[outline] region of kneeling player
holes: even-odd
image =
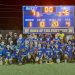
[[[35,62],[34,55],[34,48],[32,44],[30,44],[30,47],[28,51],[28,61],[31,62]]]
[[[72,58],[73,52],[72,54],[73,50],[73,45],[72,47],[71,41],[68,41],[68,43],[66,47],[65,54],[65,62],[73,60],[72,59]]]
[[[5,58],[6,64],[12,64],[12,56],[11,52],[10,47],[8,44],[7,47],[5,51],[6,53],[6,60]]]
[[[2,65],[2,54],[3,50],[1,46],[0,47],[0,65]]]
[[[38,46],[38,54],[36,60],[38,63],[42,63],[42,61],[43,51],[41,43],[39,41]]]
[[[25,47],[22,49],[22,64],[23,64],[27,63],[27,59],[28,49],[29,48]]]
[[[55,58],[55,61],[58,63],[60,63],[60,49],[56,43],[54,50],[53,58]]]
[[[50,48],[50,44],[48,42],[47,48],[45,52],[46,52],[46,56],[47,56],[49,62],[52,62],[53,52],[54,51]]]

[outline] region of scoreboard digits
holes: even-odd
[[[31,10],[32,15],[38,17],[40,16],[40,13],[35,11],[36,10]]]
[[[54,11],[54,7],[50,6],[52,7],[44,7],[44,13],[53,13]]]
[[[63,15],[67,16],[71,14],[70,13],[69,10],[65,9],[67,10],[63,10]]]
[[[32,22],[30,20],[28,23],[28,27],[32,27]]]
[[[41,22],[39,22],[39,26],[40,28],[44,28],[45,26],[45,22],[43,21]]]
[[[66,21],[66,26],[69,27],[70,27],[70,21]]]
[[[58,21],[52,21],[52,23],[51,27],[56,28],[54,27],[59,27],[59,25]]]

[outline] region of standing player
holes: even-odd
[[[24,45],[24,39],[22,35],[23,34],[20,34],[18,40],[17,38],[17,42],[20,42],[21,45]]]
[[[30,41],[27,37],[24,42],[24,45],[27,49],[29,46]]]
[[[40,34],[39,36],[39,40],[42,44],[43,41],[43,37],[44,38],[42,34]]]
[[[34,35],[34,36],[33,40],[34,44],[35,49],[38,45],[38,40],[37,35]]]
[[[58,36],[60,39],[61,40],[65,41],[64,40],[65,35],[66,34],[62,33],[62,31],[59,31]]]
[[[54,43],[53,39],[50,43],[50,48],[53,49],[54,49]]]
[[[52,38],[51,34],[46,34],[46,41],[47,43],[51,42],[51,36]]]
[[[54,40],[53,38],[54,42],[54,44],[59,44],[60,40],[60,39],[56,33]]]

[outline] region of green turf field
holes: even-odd
[[[33,64],[19,65],[1,65],[0,68],[0,75],[75,75],[75,63],[71,63],[65,64],[67,63],[56,64],[52,63],[54,64]]]

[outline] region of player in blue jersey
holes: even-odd
[[[47,44],[49,42],[51,42],[51,38],[52,36],[48,34],[46,34],[45,38],[46,36],[46,40]]]
[[[64,49],[65,45],[66,44],[62,41],[64,40],[61,40],[59,45],[61,49]]]
[[[24,42],[25,47],[28,47],[30,42],[30,41],[27,37]]]
[[[75,43],[73,46],[73,60],[75,60]]]
[[[33,43],[32,45],[31,43],[28,51],[28,58],[29,62],[35,62],[34,55],[33,57],[34,51]]]
[[[20,34],[18,39],[17,40],[18,43],[19,41],[22,46],[24,43],[24,39],[22,35],[23,34]]]
[[[48,61],[51,62],[53,57],[53,49],[51,48],[49,43],[48,42],[47,47],[45,51]]]
[[[50,48],[52,48],[53,50],[54,46],[54,41],[52,39],[50,43]]]
[[[2,65],[2,61],[3,49],[1,45],[0,46],[0,65]]]
[[[37,63],[42,63],[42,61],[43,51],[42,44],[39,40],[38,45],[38,54],[36,60],[37,61],[39,62]]]
[[[43,41],[42,44],[42,49],[41,47],[42,53],[42,54],[41,58],[42,62],[47,62],[42,60],[47,59],[46,54],[45,50],[46,52],[46,48],[47,44],[46,41]]]
[[[5,47],[5,42],[3,40],[0,44],[0,64],[2,64],[3,63],[4,64],[5,59],[4,61],[5,57],[5,51],[4,53]]]
[[[21,54],[21,50],[23,47],[23,46],[18,40],[16,47],[15,45],[15,49],[17,57],[18,63],[21,64],[21,58],[22,58]]]
[[[58,44],[60,41],[60,37],[59,39],[58,35],[55,35],[55,38],[52,40],[54,40],[54,44]]]
[[[59,44],[59,48],[63,51],[60,52],[61,56],[61,61],[65,60],[64,59],[64,54],[66,43],[62,42],[64,41],[62,39]]]
[[[10,41],[10,48],[12,55],[12,61],[16,60],[15,59],[14,57],[16,57],[14,55],[15,45],[13,45],[13,41]],[[14,62],[13,61],[13,63],[14,63]]]
[[[7,45],[6,50],[5,48],[6,59],[5,60],[6,64],[12,64],[12,54],[10,49],[10,45]]]
[[[15,45],[15,48],[17,54],[20,50],[21,45],[20,42],[17,42],[17,45]]]
[[[15,49],[14,49],[12,53],[12,63],[14,64],[18,64],[18,54]]]
[[[58,63],[60,63],[60,51],[61,51],[57,44],[56,44],[54,49],[53,58],[55,58],[55,61]]]
[[[21,48],[21,53],[22,59],[21,57],[22,64],[26,63],[27,61],[27,57],[29,50],[29,45],[26,46],[25,42],[24,44]]]
[[[66,44],[65,56],[66,57],[68,58],[65,58],[65,62],[70,61],[72,60],[73,52],[73,46],[70,40],[69,39],[67,46]]]
[[[34,47],[37,48],[38,46],[38,41],[35,41],[34,43]]]
[[[10,41],[10,48],[13,52],[15,45],[13,45],[13,41]]]
[[[39,41],[42,42],[43,42],[43,38],[44,38],[42,34],[40,34],[39,37]]]

